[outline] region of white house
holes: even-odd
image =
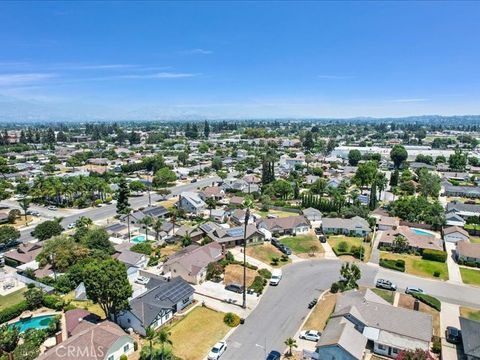
[[[452,226],[445,228],[443,232],[444,236],[444,240],[447,242],[457,243],[459,241],[469,241],[469,235],[467,231],[457,226]]]
[[[179,207],[185,210],[186,212],[194,214],[198,214],[204,211],[207,206],[205,202],[201,199],[198,193],[194,192],[182,192],[180,196],[179,203]]]

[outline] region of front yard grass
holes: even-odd
[[[393,305],[396,292],[394,291],[385,290],[383,289],[373,288],[370,290],[382,298],[389,303]]]
[[[440,323],[440,312],[424,303],[420,302],[419,307],[419,311],[432,315],[432,319],[433,335],[436,336],[441,336]],[[400,294],[400,297],[398,306],[408,309],[413,310],[414,303],[415,299],[413,296],[406,294]]]
[[[480,321],[480,309],[477,309],[460,306],[460,316],[471,320]]]
[[[448,269],[446,263],[437,262],[428,260],[424,260],[419,256],[407,254],[398,254],[387,252],[381,251],[381,258],[388,259],[396,260],[401,259],[405,261],[405,271],[410,274],[431,278],[437,279],[448,280]],[[439,276],[435,278],[434,273],[439,271]]]
[[[343,235],[330,235],[327,240],[330,245],[336,254],[340,256],[347,256],[350,254],[341,255],[342,251],[339,250],[338,245],[343,242],[347,243],[348,247],[345,253],[350,253],[351,247],[355,246],[359,247],[363,245],[365,252],[363,256],[363,261],[368,262],[370,258],[371,250],[371,243],[363,242],[363,237],[351,237]]]
[[[86,310],[97,315],[102,319],[103,319],[107,318],[104,312],[98,304],[94,304],[91,300],[79,301],[77,301],[73,300],[75,296],[75,292],[73,291],[64,296],[64,301],[68,301],[77,308]]]
[[[271,265],[273,258],[281,259],[283,253],[279,250],[269,243],[263,243],[265,244],[251,246],[247,247],[246,254],[251,257],[256,259],[266,264]],[[290,258],[287,262],[279,261],[278,265],[274,267],[279,267],[283,265],[287,264],[291,262]]]
[[[460,267],[460,270],[463,282],[467,284],[476,285],[480,286],[480,270],[466,268],[464,267]]]
[[[291,236],[280,239],[281,243],[289,247],[295,255],[304,254],[308,255],[313,252],[316,254],[323,253],[324,251],[323,247],[322,247],[320,242],[316,236],[312,234],[303,235]],[[316,248],[316,250],[312,251],[313,248]]]
[[[330,316],[334,310],[336,302],[336,295],[329,293],[322,299],[317,303],[303,326],[303,330],[312,330],[323,331],[327,323]]]
[[[470,236],[470,242],[475,243],[480,243],[480,237],[476,236]]]
[[[230,329],[223,321],[224,313],[215,311],[204,307],[198,306],[189,313],[183,318],[175,322],[170,328],[171,334],[171,338],[175,355],[185,360],[199,360],[204,358],[214,344],[222,339]]]
[[[225,267],[224,280],[225,284],[235,283],[239,284],[243,284],[243,266],[234,264]],[[254,279],[258,274],[257,271],[247,268],[246,277],[247,288],[251,285]]]
[[[4,296],[0,296],[0,310],[16,304],[24,300],[24,296],[23,295],[27,288],[23,288],[23,289],[18,290],[9,294]]]

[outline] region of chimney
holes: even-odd
[[[63,340],[62,335],[62,331],[58,331],[55,335],[56,345],[60,344]]]
[[[413,307],[415,311],[419,311],[419,309],[420,303],[418,299],[415,299],[414,303],[414,307]]]

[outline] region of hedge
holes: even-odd
[[[401,259],[396,260],[392,259],[385,259],[381,258],[379,264],[380,266],[394,270],[402,272],[405,272],[405,261]]]
[[[22,301],[14,305],[8,307],[0,311],[0,324],[4,323],[13,319],[19,316],[25,311],[26,311],[28,307],[26,301]]]
[[[56,295],[54,295],[44,294],[42,302],[45,307],[58,311],[63,310],[63,308],[65,304],[64,300],[60,297]]]
[[[438,250],[425,249],[422,253],[422,259],[427,260],[435,261],[444,263],[447,259],[448,254],[444,251]]]
[[[436,298],[427,294],[415,293],[410,294],[415,298],[433,308],[437,310],[437,311],[441,311],[441,302]]]

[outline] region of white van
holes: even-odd
[[[275,269],[272,271],[272,275],[270,279],[270,285],[276,286],[277,285],[278,285],[282,277],[282,271],[279,269]]]

